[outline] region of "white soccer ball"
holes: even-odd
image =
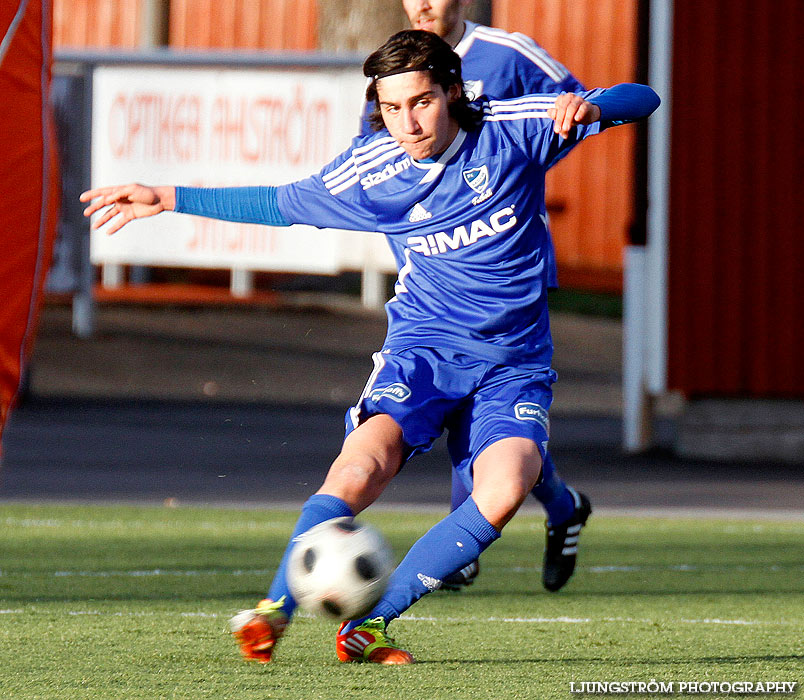
[[[342,517],[326,521],[312,528],[301,536],[291,551],[287,569],[287,581],[294,599],[307,611],[342,620],[358,618],[368,613],[383,595],[393,568],[392,554],[389,546],[377,529],[348,517]]]

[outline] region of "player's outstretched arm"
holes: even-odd
[[[133,219],[148,217],[166,211],[172,211],[232,222],[253,223],[274,226],[289,226],[291,222],[284,217],[277,203],[277,188],[272,186],[208,188],[174,186],[162,187],[149,187],[137,184],[99,188],[86,191],[79,196],[82,202],[93,201],[83,212],[86,217],[108,207],[93,224],[93,228],[99,228],[110,222],[107,234],[115,233]],[[307,223],[302,219],[298,223]]]
[[[555,107],[548,110],[548,115],[555,120],[554,131],[565,139],[569,137],[570,130],[576,125],[581,124],[587,125],[597,121],[604,122],[604,127],[625,123],[649,116],[660,105],[660,98],[649,86],[630,83],[623,83],[607,89],[592,97],[588,101],[572,93],[565,93],[556,98]]]
[[[93,228],[98,229],[107,223],[112,222],[106,232],[112,235],[132,220],[151,216],[175,209],[175,188],[171,186],[153,187],[133,183],[128,185],[97,188],[83,192],[78,199],[83,202],[92,202],[84,209],[84,216],[88,217],[107,206],[106,210],[93,222]]]

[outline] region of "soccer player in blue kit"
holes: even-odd
[[[314,176],[285,186],[212,189],[131,185],[93,189],[82,194],[86,216],[105,208],[93,225],[115,232],[131,220],[170,210],[222,219],[274,225],[306,224],[384,231],[400,266],[394,296],[387,304],[388,334],[361,397],[347,413],[345,440],[320,489],[306,501],[265,600],[232,618],[232,630],[246,659],[268,662],[296,607],[286,581],[287,558],[294,542],[313,526],[333,518],[354,516],[373,503],[410,457],[425,451],[446,428],[451,456],[471,496],[415,542],[393,574],[385,594],[366,618],[343,622],[336,636],[337,659],[395,665],[413,663],[413,656],[388,635],[387,626],[424,595],[439,588],[444,578],[475,560],[499,535],[538,480],[547,447],[554,375],[546,293],[548,283],[543,189],[545,171],[570,148],[607,127],[648,116],[660,103],[650,87],[628,84],[576,94],[531,95],[509,100],[483,99],[470,103],[463,91],[460,58],[436,34],[410,29],[393,36],[363,63],[370,81],[366,96],[376,104],[373,121],[384,129],[360,139]]]
[[[500,99],[538,93],[582,92],[585,88],[566,68],[529,37],[468,21],[465,15],[471,0],[402,0],[403,7],[412,28],[433,32],[446,41],[461,58],[464,89],[471,101],[486,93]],[[574,573],[580,533],[591,512],[591,505],[587,496],[566,485],[557,472],[549,449],[545,454],[541,477],[531,493],[547,511],[546,540],[543,557],[542,584],[548,591],[559,591]],[[473,562],[444,579],[443,589],[457,590],[473,582],[479,571],[479,562]],[[453,470],[451,505],[453,510],[462,504],[469,494],[457,470]],[[548,288],[558,288],[558,277],[552,236],[547,237]],[[374,106],[366,102],[361,127],[361,135],[370,135],[373,131],[368,118]]]

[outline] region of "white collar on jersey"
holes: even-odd
[[[460,129],[450,145],[438,158],[431,162],[421,162],[411,158],[411,162],[414,167],[427,171],[419,184],[424,184],[430,182],[440,175],[446,165],[458,151],[466,138],[467,134],[463,129]]]
[[[474,31],[479,25],[466,19],[464,22],[465,26],[465,30],[461,38],[454,48],[453,50],[462,58],[464,57],[474,40]]]

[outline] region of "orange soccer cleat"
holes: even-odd
[[[367,662],[388,665],[404,665],[414,663],[414,658],[409,652],[400,648],[386,632],[386,623],[383,618],[379,617],[367,620],[349,632],[341,633],[348,621],[341,624],[336,639],[336,652],[340,662]]]
[[[246,660],[267,663],[271,661],[271,657],[275,646],[288,624],[288,616],[281,610],[282,600],[275,602],[264,598],[255,609],[242,611],[230,619],[230,627],[233,635],[239,644],[241,653]]]

